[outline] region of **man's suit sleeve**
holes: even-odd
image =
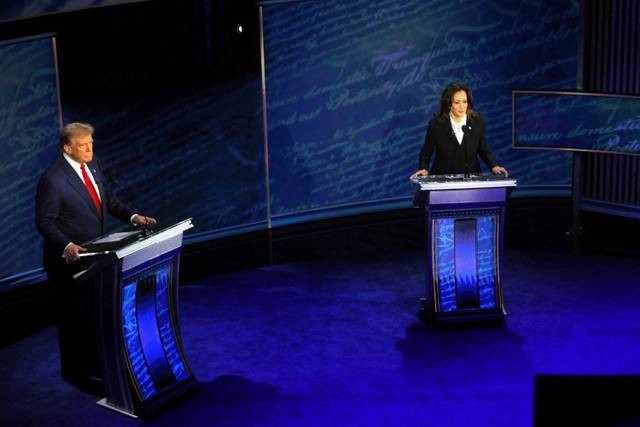
[[[118,199],[108,186],[105,187],[107,194],[106,204],[108,212],[113,216],[130,225],[130,219],[136,212],[127,206]]]
[[[110,184],[102,172],[101,163],[95,156],[94,161],[97,173],[99,174],[99,178],[102,184],[102,188],[104,189],[105,193],[103,197],[103,204],[109,214],[130,225],[130,219],[136,212],[120,201],[111,190]]]
[[[425,135],[425,140],[420,153],[419,162],[419,169],[429,169],[429,165],[430,161],[435,145],[435,138],[433,128],[433,121],[430,121]]]
[[[40,179],[38,183],[36,195],[36,227],[45,240],[56,247],[62,255],[65,246],[72,241],[62,232],[61,232],[56,223],[61,207],[61,192],[56,187],[49,176],[45,174]]]

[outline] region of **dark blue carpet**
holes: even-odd
[[[372,257],[282,265],[221,275],[181,288],[180,315],[184,344],[190,364],[202,386],[198,394],[147,421],[131,420],[94,405],[96,398],[79,391],[59,380],[55,327],[49,328],[0,350],[0,425],[104,426],[108,425],[333,426],[531,426],[533,422],[535,377],[548,374],[599,375],[640,374],[640,264],[637,259],[608,256],[576,256],[554,253],[506,251],[503,294],[509,315],[503,326],[436,329],[418,320],[419,298],[425,295],[424,255],[415,252]]]

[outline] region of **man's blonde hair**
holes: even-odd
[[[60,134],[60,145],[61,149],[64,145],[70,144],[72,138],[78,136],[89,135],[93,135],[94,131],[94,127],[92,125],[85,123],[74,122],[66,125],[61,129]]]

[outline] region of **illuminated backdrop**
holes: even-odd
[[[488,140],[497,158],[518,180],[521,187],[569,184],[569,156],[556,153],[515,151],[511,147],[511,91],[515,88],[535,88],[576,89],[578,2],[448,1],[407,0],[403,1],[360,0],[346,1],[331,0],[267,4],[264,13],[272,213],[276,216],[369,201],[408,197],[413,189],[407,178],[418,167],[418,156],[428,120],[436,111],[443,88],[451,81],[462,81],[472,88],[476,109],[488,120]]]
[[[0,82],[0,142],[4,151],[0,161],[0,266],[0,278],[39,267],[42,249],[41,239],[35,228],[35,191],[38,178],[57,154],[58,126],[58,103],[52,41],[51,37],[37,37],[0,44],[0,68],[2,75]]]
[[[50,0],[46,1],[38,0],[12,0],[10,1],[5,1],[0,4],[0,21],[27,18],[48,13],[64,12],[82,9],[92,7],[106,6],[143,1],[148,0]]]
[[[204,37],[197,26],[202,14],[184,4],[177,15],[191,20],[172,19],[162,7],[156,19],[146,19],[156,2],[144,2],[139,9],[131,9],[131,24],[113,30],[111,13],[91,14],[93,32],[85,33],[83,27],[61,26],[67,19],[60,13],[60,43],[64,122],[81,121],[96,125],[95,150],[106,171],[118,177],[122,188],[115,188],[124,201],[164,222],[193,217],[195,228],[186,239],[200,239],[266,227],[268,201],[275,226],[327,216],[409,205],[414,188],[407,178],[416,169],[427,121],[434,113],[444,85],[458,79],[473,88],[476,108],[487,118],[488,139],[498,160],[519,180],[519,189],[552,190],[569,186],[569,154],[511,149],[511,94],[513,89],[576,89],[578,2],[377,0],[264,2],[264,20],[270,180],[270,197],[266,196],[259,69],[248,67],[230,71],[245,58],[259,58],[258,43],[229,44],[241,36],[226,38],[230,61],[216,63],[215,49],[209,58],[193,43]],[[40,266],[40,239],[33,226],[32,208],[36,178],[56,154],[56,115],[39,115],[55,104],[54,86],[34,98],[28,81],[53,80],[51,56],[46,49],[29,55],[7,47],[0,57],[3,64],[2,106],[4,131],[23,128],[18,139],[2,138],[7,155],[0,161],[2,168],[3,223],[0,278]],[[34,103],[12,115],[10,106],[28,100]],[[40,134],[43,143],[34,144],[27,131]]]

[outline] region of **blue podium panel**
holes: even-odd
[[[177,344],[177,332],[172,319],[176,318],[170,299],[170,290],[175,286],[177,254],[166,260],[155,260],[157,264],[149,266],[122,279],[123,287],[122,314],[123,335],[128,364],[131,372],[135,389],[142,401],[146,401],[177,382],[187,379],[192,375],[188,369],[186,361]]]
[[[502,320],[505,313],[501,289],[501,264],[504,209],[508,188],[516,185],[515,180],[498,177],[473,176],[465,178],[461,176],[432,176],[418,179],[422,191],[426,192],[428,257],[427,288],[425,307],[429,318],[436,323],[472,320]]]
[[[432,212],[431,227],[433,239],[431,263],[435,311],[446,313],[452,313],[463,310],[495,310],[498,305],[496,298],[499,284],[497,280],[499,234],[497,229],[500,211],[487,209],[489,210]]]

